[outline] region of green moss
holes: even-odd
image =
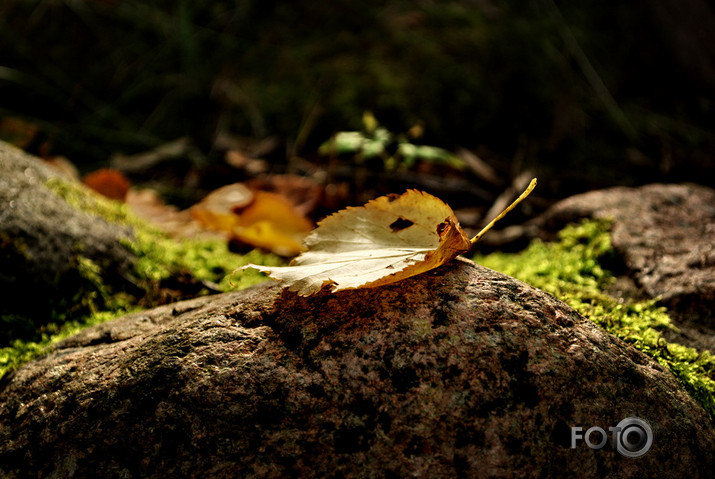
[[[141,224],[141,220],[132,215],[129,209],[125,204],[110,200],[96,194],[90,190],[83,186],[74,182],[55,177],[46,181],[45,186],[63,200],[77,209],[92,215],[101,217],[110,222],[122,225],[136,225]]]
[[[126,310],[120,309],[97,312],[89,316],[63,323],[51,323],[45,327],[40,339],[33,341],[29,341],[17,339],[8,347],[0,348],[0,378],[10,371],[20,366],[26,362],[46,354],[54,344],[77,333],[85,328],[124,315],[139,308]]]
[[[231,285],[228,276],[231,271],[250,262],[271,265],[281,264],[282,260],[275,255],[265,254],[255,250],[244,255],[238,255],[230,252],[225,241],[220,239],[182,240],[171,238],[161,231],[133,215],[125,204],[112,201],[88,191],[82,186],[59,179],[52,179],[47,182],[48,188],[72,206],[89,214],[101,217],[110,222],[131,228],[133,235],[133,240],[119,240],[138,258],[135,267],[136,279],[141,282],[157,282],[171,277],[175,275],[188,273],[197,279],[214,283],[223,291],[235,288],[243,288],[265,280],[265,276],[252,270],[247,270],[236,274]],[[94,278],[101,279],[101,272],[97,271]]]
[[[0,252],[8,251],[12,251],[13,254],[17,253],[26,258],[28,254],[27,251],[27,245],[23,239],[19,238],[13,238],[3,232],[0,232]]]
[[[706,352],[699,353],[695,349],[664,341],[662,331],[667,328],[673,328],[665,308],[656,306],[656,301],[632,301],[614,298],[604,292],[605,288],[614,281],[613,274],[603,267],[614,254],[610,241],[610,222],[591,220],[567,227],[560,233],[558,242],[546,243],[535,239],[525,251],[513,254],[497,253],[473,258],[476,262],[496,270],[506,273],[554,295],[611,333],[652,357],[676,376],[695,399],[701,403],[715,421],[715,357]]]
[[[194,278],[213,283],[219,290],[242,289],[266,280],[266,276],[252,269],[237,272],[231,280],[230,273],[234,270],[249,263],[257,263],[271,265],[280,265],[284,261],[276,256],[255,250],[243,255],[238,255],[230,252],[226,241],[221,239],[199,240],[174,240],[144,229],[135,230],[135,241],[123,243],[137,255],[138,260],[135,268],[140,278],[155,281],[165,280],[178,272],[189,272]]]
[[[82,244],[76,244],[74,257],[70,259],[77,276],[76,281],[67,282],[77,286],[71,297],[61,298],[51,305],[50,322],[37,328],[31,319],[8,315],[0,318],[1,323],[26,325],[33,330],[22,339],[13,339],[8,347],[0,348],[0,376],[23,363],[47,352],[54,343],[84,328],[138,309],[139,305],[147,307],[162,299],[162,291],[172,289],[163,284],[174,278],[179,278],[192,284],[189,290],[169,299],[177,300],[218,291],[244,288],[266,280],[265,276],[254,270],[241,271],[230,280],[230,272],[250,262],[274,265],[282,264],[282,260],[274,255],[262,253],[256,250],[244,255],[231,254],[225,240],[176,240],[133,215],[126,205],[106,199],[87,190],[80,185],[59,179],[51,179],[46,184],[48,188],[73,207],[130,229],[133,233],[132,238],[119,241],[137,257],[130,279],[138,288],[130,293],[109,285],[105,279],[109,274],[104,265],[82,255]]]

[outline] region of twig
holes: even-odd
[[[470,240],[471,244],[473,245],[488,231],[493,227],[495,223],[501,219],[507,214],[529,195],[533,190],[537,183],[537,179],[533,178],[525,191],[513,202],[496,217],[488,224],[476,235]]]
[[[497,215],[508,206],[514,196],[520,191],[524,190],[533,176],[532,172],[527,170],[517,176],[511,183],[494,201],[492,205],[483,216],[481,223],[483,227],[489,220]]]
[[[134,155],[128,156],[118,154],[113,157],[111,161],[112,167],[120,170],[126,173],[131,173],[140,171],[144,171],[166,160],[180,157],[190,151],[193,147],[190,138],[183,137],[176,140],[166,143],[148,151]]]
[[[493,168],[473,152],[465,148],[459,147],[456,153],[459,158],[466,164],[477,177],[491,184],[498,186],[502,184],[502,182]]]

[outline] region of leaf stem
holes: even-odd
[[[498,215],[488,224],[476,235],[469,241],[473,245],[488,231],[493,227],[495,223],[501,219],[514,208],[522,201],[532,192],[535,187],[537,183],[537,179],[533,178],[530,183],[526,189],[520,196]]]

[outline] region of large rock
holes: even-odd
[[[683,389],[679,382],[650,358],[602,330],[553,297],[509,277],[467,262],[458,262],[386,287],[301,298],[270,283],[247,290],[169,305],[93,327],[63,342],[52,354],[23,366],[0,384],[0,476],[7,478],[34,477],[511,477],[708,477],[715,466],[715,432],[704,410]],[[596,451],[580,441],[571,449],[571,426],[610,428],[629,416],[647,420],[654,434],[651,449],[640,458],[624,457],[610,445]]]
[[[0,275],[0,347],[7,346],[17,339],[35,340],[47,332],[46,323],[60,324],[64,321],[90,315],[99,310],[114,310],[120,306],[153,305],[198,295],[207,290],[217,290],[217,285],[194,276],[194,270],[211,270],[219,253],[208,251],[199,255],[186,254],[190,258],[185,261],[177,260],[175,253],[160,254],[172,243],[150,227],[141,226],[119,203],[112,203],[76,181],[66,177],[43,161],[0,141]],[[148,262],[154,268],[147,272]]]
[[[633,279],[638,292],[650,298],[659,298],[660,303],[666,306],[683,333],[677,339],[694,346],[715,352],[715,254],[713,239],[715,235],[715,191],[707,187],[692,184],[680,185],[653,184],[637,188],[618,187],[577,195],[562,201],[550,208],[540,220],[546,230],[557,231],[567,224],[583,218],[613,218],[612,243],[623,262],[625,276]]]
[[[82,262],[88,260],[108,273],[102,279],[108,284],[117,285],[118,289],[132,291],[136,288],[132,276],[136,256],[123,242],[131,239],[133,233],[129,230],[72,207],[48,187],[49,183],[66,181],[59,172],[49,167],[39,159],[26,154],[4,142],[0,142],[0,253],[0,289],[2,296],[0,303],[0,314],[3,318],[3,328],[0,332],[0,345],[34,328],[32,321],[49,321],[58,305],[63,306],[65,315],[82,302],[80,290],[92,288],[91,280],[81,274]]]

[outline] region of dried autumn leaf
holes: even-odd
[[[232,230],[233,236],[244,243],[263,248],[283,256],[293,256],[303,251],[302,243],[306,236],[313,228],[313,224],[296,210],[290,202],[282,196],[274,193],[259,191],[255,193],[254,201],[244,208],[236,211],[238,215],[238,222]]]
[[[146,188],[131,188],[127,193],[125,203],[130,209],[134,215],[147,221],[172,237],[179,238],[208,238],[217,237],[218,235],[203,228],[194,220],[188,210],[179,211],[177,207],[165,203],[161,197],[155,190]]]
[[[83,180],[84,184],[95,191],[108,198],[121,201],[125,200],[128,191],[131,185],[127,178],[118,170],[103,168],[86,175]]]
[[[238,269],[253,268],[268,274],[272,278],[286,282],[285,286],[303,296],[312,295],[330,284],[332,292],[348,289],[375,287],[391,283],[428,271],[448,262],[458,255],[467,251],[496,222],[528,195],[537,182],[533,180],[528,189],[513,203],[471,240],[464,233],[450,207],[436,197],[417,190],[410,190],[400,196],[394,195],[379,197],[363,206],[344,209],[326,218],[305,240],[306,251],[296,258],[286,267],[275,267],[250,264]]]
[[[301,243],[314,226],[307,218],[296,211],[295,207],[285,198],[278,194],[262,191],[252,192],[240,183],[223,187],[211,193],[202,201],[191,208],[191,215],[205,227],[229,233],[231,237],[247,244],[265,249],[284,256],[294,256],[302,251]]]
[[[297,212],[303,215],[308,216],[314,213],[317,208],[324,200],[325,195],[323,186],[312,178],[293,174],[274,175],[261,176],[250,180],[247,184],[251,189],[276,193],[289,200]]]
[[[200,202],[190,208],[191,216],[203,226],[207,228],[230,233],[239,220],[234,212],[235,208],[242,208],[248,205],[253,199],[253,194],[248,188],[239,183],[224,186],[213,191]]]
[[[272,278],[284,281],[290,289],[304,296],[317,292],[324,286],[331,284],[332,291],[362,287],[373,287],[391,283],[437,267],[470,248],[470,241],[460,227],[450,207],[434,196],[415,190],[411,190],[400,196],[384,196],[371,201],[362,207],[352,207],[338,212],[325,219],[304,241],[308,250],[295,259],[289,267],[247,266],[269,274]]]

